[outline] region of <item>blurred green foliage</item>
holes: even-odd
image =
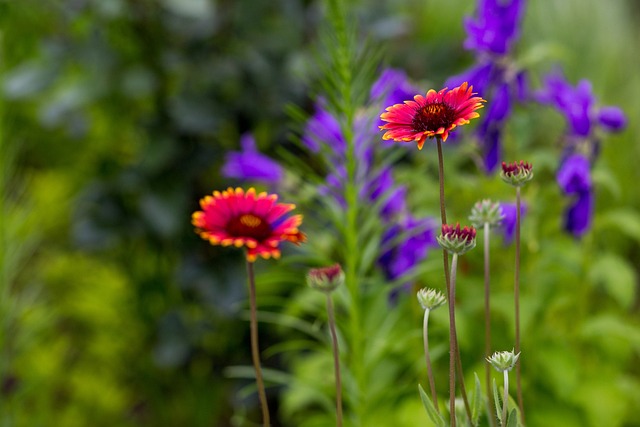
[[[318,93],[318,31],[323,19],[321,2],[307,0],[0,0],[1,160],[0,426],[245,426],[254,418],[257,402],[250,378],[243,264],[238,252],[209,247],[194,234],[188,220],[202,194],[231,185],[218,175],[226,152],[237,149],[240,134],[253,131],[262,151],[283,160],[295,125],[284,110],[289,103],[310,112],[312,96]],[[638,426],[637,409],[640,405],[640,328],[638,290],[640,270],[640,204],[637,133],[640,108],[639,6],[633,0],[530,1],[517,56],[538,75],[560,62],[573,82],[587,77],[601,103],[620,105],[631,120],[627,132],[607,139],[596,167],[597,211],[593,231],[579,243],[559,231],[563,199],[554,181],[563,121],[543,107],[517,111],[509,125],[505,147],[507,159],[525,157],[536,165],[536,177],[523,193],[530,209],[523,228],[523,382],[530,426]],[[302,285],[307,257],[258,267],[262,341],[270,398],[283,426],[327,426],[333,423],[331,364],[321,297]],[[383,3],[363,0],[353,3],[361,37],[386,46],[384,61],[403,69],[427,88],[464,69],[473,59],[462,48],[462,17],[473,13],[473,2],[401,0]],[[420,310],[411,294],[390,311],[383,288],[366,298],[368,427],[429,425],[414,383],[423,378]],[[458,333],[468,385],[483,368],[479,323],[482,307],[481,250],[460,259]],[[498,180],[477,173],[470,144],[445,152],[449,216],[462,222],[479,196],[509,201],[513,196]],[[494,331],[496,349],[512,348],[512,248],[493,241]],[[411,209],[418,214],[437,215],[437,179],[433,151],[427,149],[396,168],[396,180],[409,186]],[[432,351],[443,396],[446,384],[446,312],[433,313]],[[341,243],[333,236],[309,225],[309,246],[328,259]],[[441,283],[439,254],[435,250],[420,271],[416,287]],[[348,306],[344,293],[337,295],[338,317]],[[381,280],[374,270],[368,280]]]

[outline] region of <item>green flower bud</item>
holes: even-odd
[[[486,199],[476,203],[473,207],[469,219],[475,227],[479,228],[484,226],[485,222],[491,226],[495,226],[499,225],[504,217],[500,204],[500,203]]]
[[[417,293],[417,298],[419,302],[423,309],[427,310],[433,310],[445,304],[446,302],[446,298],[441,292],[434,289],[422,288]]]
[[[501,372],[510,371],[515,365],[521,353],[515,354],[513,350],[509,351],[496,352],[489,358],[487,360],[497,371]]]
[[[507,183],[517,187],[522,186],[533,178],[532,165],[521,160],[520,162],[515,162],[507,164],[506,162],[502,162],[502,170],[500,173],[501,178]]]
[[[334,266],[310,269],[307,275],[307,282],[310,287],[325,292],[331,292],[344,283],[345,276],[340,264],[335,264]]]

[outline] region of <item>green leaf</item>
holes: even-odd
[[[475,389],[470,402],[471,406],[472,425],[478,425],[478,421],[480,414],[483,399],[482,398],[481,387],[479,379],[476,373],[474,371],[475,383]]]
[[[589,272],[589,279],[592,284],[602,286],[608,294],[624,308],[629,309],[635,300],[635,291],[636,275],[632,266],[624,259],[618,255],[610,254],[603,254],[593,264]]]
[[[445,421],[441,414],[437,411],[433,403],[429,397],[423,389],[419,383],[419,390],[422,402],[430,419],[439,427],[445,427],[446,425]]]
[[[513,409],[508,415],[507,420],[508,418],[507,427],[517,427],[518,425],[518,415],[516,409]]]
[[[502,413],[501,402],[498,391],[497,384],[495,379],[494,377],[492,387],[493,391],[495,408],[497,416],[498,421],[502,424]]]

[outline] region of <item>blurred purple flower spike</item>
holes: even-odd
[[[235,152],[228,152],[225,158],[225,163],[222,168],[221,173],[225,178],[232,178],[245,181],[257,181],[274,185],[279,183],[282,179],[284,174],[281,166],[274,160],[260,153],[257,149],[254,137],[251,134],[247,133],[242,135],[240,142],[241,146],[241,151]]]
[[[504,55],[508,53],[512,44],[519,36],[519,28],[524,9],[524,0],[479,0],[477,17],[473,18],[466,18],[464,23],[467,34],[467,38],[464,43],[465,48],[479,52],[497,55]]]

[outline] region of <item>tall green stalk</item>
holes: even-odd
[[[256,295],[254,271],[253,266],[253,262],[247,261],[247,268],[250,296],[250,317],[251,349],[252,359],[256,376],[256,381],[263,420],[264,427],[268,427],[271,425],[267,399],[263,380],[260,362],[258,339],[257,312]]]
[[[520,234],[521,222],[521,193],[519,185],[516,189],[516,220],[515,241],[516,247],[514,297],[515,307],[515,353],[518,354],[521,352],[520,345],[520,266],[520,256],[521,238]],[[516,379],[518,406],[520,411],[522,424],[525,425],[525,421],[522,390],[521,385],[521,367],[519,359],[516,364]]]
[[[353,129],[356,106],[354,91],[354,64],[356,56],[353,37],[348,28],[344,0],[328,0],[328,10],[332,28],[334,43],[330,48],[333,69],[331,69],[334,93],[332,94],[340,121],[342,133],[346,142],[346,151],[345,155],[346,165],[345,200],[346,204],[344,228],[345,268],[345,282],[350,298],[349,327],[351,346],[351,356],[349,360],[349,366],[356,383],[356,396],[351,396],[354,406],[354,418],[356,426],[361,426],[366,409],[365,404],[366,383],[363,352],[364,344],[362,329],[361,296],[357,278],[358,260],[358,208],[356,174],[357,163]]]
[[[491,388],[491,365],[488,359],[491,354],[491,327],[490,304],[490,224],[487,222],[484,223],[484,304],[485,326],[485,377],[489,408],[488,415],[491,427],[497,426],[497,421],[492,409],[494,405],[493,398],[493,394]]]
[[[455,397],[455,371],[457,368],[459,377],[461,390],[466,412],[469,420],[472,420],[470,405],[467,397],[466,390],[459,351],[457,344],[457,334],[454,334],[449,336],[456,341],[455,345],[451,348],[455,349],[456,354],[450,357],[450,396],[453,395]],[[436,137],[438,156],[439,190],[441,220],[442,224],[447,224],[446,214],[444,184],[444,165],[442,147],[442,140],[438,135]],[[448,256],[447,250],[443,248],[443,262],[448,302],[449,300],[450,311],[455,310],[455,300],[450,293],[449,285],[451,284],[450,280]],[[450,408],[455,406],[455,398],[451,404]],[[455,426],[455,414],[452,418]]]

